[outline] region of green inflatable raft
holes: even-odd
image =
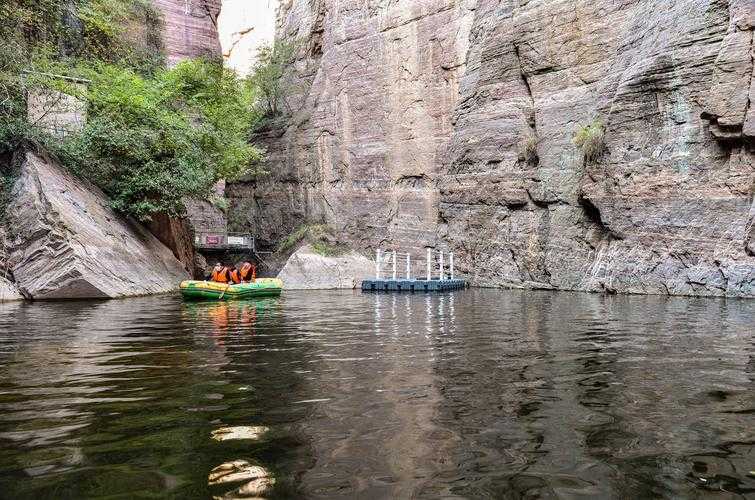
[[[257,278],[254,282],[250,283],[234,284],[226,284],[209,281],[195,281],[193,280],[183,281],[180,286],[181,293],[185,299],[198,300],[223,300],[246,299],[260,297],[267,297],[280,295],[283,285],[282,281],[276,278]]]

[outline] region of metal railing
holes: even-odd
[[[375,279],[383,279],[382,274],[384,269],[384,265],[391,265],[386,271],[386,279],[397,279],[401,277],[402,270],[405,269],[403,279],[423,279],[430,280],[437,279],[441,280],[448,279],[455,279],[454,258],[453,252],[448,253],[448,263],[445,259],[446,255],[443,251],[437,251],[427,248],[425,262],[425,276],[419,276],[418,273],[413,272],[412,256],[408,253],[400,253],[395,250],[388,251],[384,251],[380,249],[376,250],[375,271]]]

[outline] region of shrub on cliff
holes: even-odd
[[[605,126],[600,120],[595,120],[587,125],[579,127],[573,139],[574,144],[581,149],[585,164],[593,163],[600,159],[606,151],[605,134]]]
[[[80,72],[92,80],[86,97],[88,102],[88,120],[82,132],[72,136],[56,149],[63,162],[76,173],[94,182],[111,197],[114,208],[145,221],[154,213],[180,214],[183,210],[182,199],[187,196],[205,197],[218,179],[233,179],[251,172],[261,153],[247,141],[255,116],[253,109],[253,91],[250,85],[216,61],[193,60],[183,62],[170,70],[159,71],[150,79],[127,69],[111,65],[100,65]]]
[[[331,227],[326,224],[303,224],[298,227],[287,237],[281,241],[275,251],[281,253],[287,253],[293,250],[301,243],[305,241],[311,245],[313,251],[317,254],[328,257],[332,257],[341,255],[347,251],[346,247],[337,243]]]
[[[270,117],[280,114],[283,110],[283,106],[287,105],[286,98],[294,88],[285,78],[285,69],[292,63],[296,50],[296,43],[278,40],[272,45],[265,45],[258,50],[257,61],[253,68],[250,78],[251,83],[258,89],[259,93],[258,105],[264,115]]]

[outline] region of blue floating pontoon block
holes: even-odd
[[[442,280],[436,279],[429,280],[419,279],[390,279],[370,279],[362,281],[361,288],[363,291],[420,292],[441,291],[458,290],[466,287],[466,281],[459,279],[446,279]]]

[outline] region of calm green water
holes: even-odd
[[[755,301],[602,296],[582,294],[473,290],[444,295],[377,295],[354,292],[286,292],[282,298],[257,302],[184,304],[175,296],[92,303],[0,304],[0,498],[208,498],[234,489],[207,486],[209,470],[222,463],[241,458],[269,469],[278,480],[269,497],[312,498],[625,498],[755,498],[755,407]],[[230,425],[264,425],[271,429],[261,440],[214,441],[210,432]]]

